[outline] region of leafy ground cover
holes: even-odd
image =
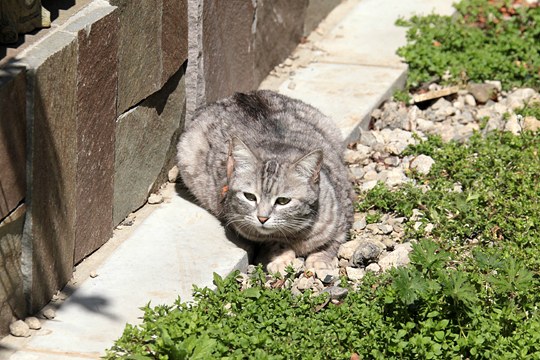
[[[536,3],[532,4],[519,0],[465,0],[456,5],[457,13],[454,17],[436,15],[424,16],[416,16],[408,20],[400,20],[397,24],[409,27],[407,34],[408,44],[397,51],[403,57],[410,67],[407,83],[408,89],[415,89],[426,83],[435,82],[442,84],[463,84],[468,81],[481,82],[494,79],[502,81],[506,90],[515,86],[527,86],[535,88],[540,87],[540,48],[538,44],[540,40],[540,6]]]
[[[171,306],[145,307],[144,324],[138,327],[128,325],[122,337],[108,353],[108,358],[154,359],[217,358],[289,359],[294,358],[331,359],[370,358],[448,358],[523,359],[540,357],[540,284],[539,280],[540,204],[534,200],[540,192],[538,177],[540,173],[540,134],[525,133],[520,136],[497,132],[485,137],[476,134],[466,146],[453,143],[444,144],[436,137],[409,149],[410,153],[431,155],[436,161],[429,175],[413,174],[420,188],[410,185],[393,192],[380,185],[362,196],[358,204],[359,209],[402,214],[408,218],[408,236],[415,241],[410,267],[395,269],[380,276],[368,275],[341,303],[333,304],[324,294],[313,298],[309,292],[294,297],[288,289],[269,289],[264,286],[265,278],[261,270],[252,277],[253,288],[241,291],[234,274],[224,280],[216,276],[217,291],[195,289],[196,304],[189,305],[179,302]],[[426,224],[433,224],[433,231],[426,233]],[[413,217],[413,209],[420,209]]]

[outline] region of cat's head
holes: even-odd
[[[315,150],[303,155],[290,155],[284,154],[264,160],[259,159],[243,142],[235,138],[231,140],[227,167],[228,191],[224,201],[225,216],[229,224],[248,239],[259,240],[269,237],[292,238],[295,234],[308,228],[314,223],[317,212],[319,193],[319,179],[323,156],[322,150]]]

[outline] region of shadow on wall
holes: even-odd
[[[25,110],[25,95],[24,68],[14,60],[10,60],[0,71],[0,107],[2,114],[0,114],[0,164],[1,168],[0,185],[0,222],[24,200],[26,183],[25,174],[26,121]]]

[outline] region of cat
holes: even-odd
[[[212,213],[244,238],[261,244],[259,259],[270,273],[284,273],[284,269],[298,256],[306,257],[306,268],[329,269],[336,267],[336,255],[340,244],[346,241],[353,219],[353,190],[342,158],[343,144],[340,132],[329,118],[313,107],[302,102],[268,90],[260,90],[247,93],[238,93],[197,110],[178,143],[178,166],[182,180],[201,205]]]

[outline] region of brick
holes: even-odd
[[[32,254],[30,263],[23,266],[23,271],[31,283],[30,298],[30,312],[38,310],[51,299],[52,295],[69,280],[72,275],[76,217],[76,170],[77,140],[76,117],[77,45],[75,36],[68,33],[56,32],[28,52],[24,60],[28,64],[27,80],[31,95],[27,98],[31,110],[27,115],[34,128],[31,140],[30,167],[31,175],[29,212],[31,227],[28,231],[31,238],[31,248],[25,250]]]
[[[129,0],[110,0],[111,5],[118,6],[120,13],[119,47],[118,56],[118,97],[117,114],[121,114],[158,90],[161,86],[162,81],[161,62],[161,18],[162,0],[154,0],[142,1],[137,2]]]
[[[256,19],[256,33],[254,45],[255,53],[255,80],[257,84],[261,82],[271,70],[285,59],[293,51],[300,41],[303,35],[304,27],[303,20],[305,16],[308,0],[299,0],[295,1],[283,0],[257,0]]]
[[[22,204],[0,223],[0,336],[6,335],[9,331],[9,325],[14,318],[22,318],[26,313],[26,305],[23,292],[23,283],[21,270],[22,238],[25,210],[25,205]]]
[[[25,149],[26,145],[26,127],[25,100],[26,82],[24,68],[13,66],[6,66],[0,72],[0,186],[0,220],[4,218],[14,209],[15,209],[25,196],[26,181],[25,177],[26,155]]]
[[[131,212],[142,206],[146,201],[149,192],[161,184],[158,180],[164,181],[164,173],[168,171],[174,157],[176,144],[179,131],[183,123],[185,103],[185,88],[183,74],[185,70],[181,69],[169,80],[161,90],[147,99],[140,105],[121,115],[117,121],[116,134],[116,144],[113,223],[118,224]]]
[[[163,0],[161,46],[162,44],[162,85],[181,68],[183,63],[187,60],[188,44],[187,0]]]
[[[65,29],[75,34],[78,39],[77,106],[77,144],[76,217],[74,263],[78,262],[97,249],[112,236],[112,208],[114,168],[114,150],[117,89],[118,13],[113,6],[91,6],[83,16]]]

